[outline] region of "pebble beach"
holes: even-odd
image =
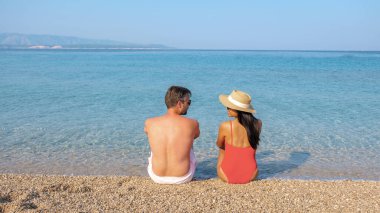
[[[337,181],[299,180],[279,180],[273,179],[257,180],[245,185],[229,185],[217,179],[197,180],[181,185],[161,185],[153,183],[148,177],[116,176],[57,176],[14,174],[0,174],[0,212],[21,212],[25,211],[38,212],[306,212],[380,212],[380,181],[361,181],[341,180]]]

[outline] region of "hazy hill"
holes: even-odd
[[[122,42],[107,40],[99,40],[82,38],[67,36],[45,35],[30,35],[14,33],[0,33],[0,48],[29,48],[33,46],[46,46],[50,47],[55,46],[61,46],[64,48],[169,48],[165,46],[158,44],[137,44]]]

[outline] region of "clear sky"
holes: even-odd
[[[260,1],[252,0],[193,0],[189,1],[167,0],[137,0],[133,1],[123,0],[12,0],[0,0],[0,32],[34,34],[42,34],[63,35],[99,39],[105,39],[143,44],[161,44],[178,48],[205,49],[230,49],[303,50],[380,50],[380,0],[289,0],[285,1],[265,0]]]

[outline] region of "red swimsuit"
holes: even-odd
[[[252,146],[242,148],[233,146],[232,122],[230,122],[231,130],[231,144],[225,143],[225,155],[221,165],[222,170],[228,179],[228,183],[241,184],[250,182],[257,167],[255,156],[256,150],[251,147]]]

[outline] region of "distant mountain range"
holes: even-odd
[[[64,48],[62,49],[79,48],[133,48],[137,49],[141,48],[150,49],[166,49],[171,48],[166,46],[158,44],[136,44],[116,41],[106,40],[99,40],[82,38],[67,36],[45,35],[30,35],[14,33],[0,33],[0,49],[13,49],[26,48],[47,49],[51,48],[55,49]]]

